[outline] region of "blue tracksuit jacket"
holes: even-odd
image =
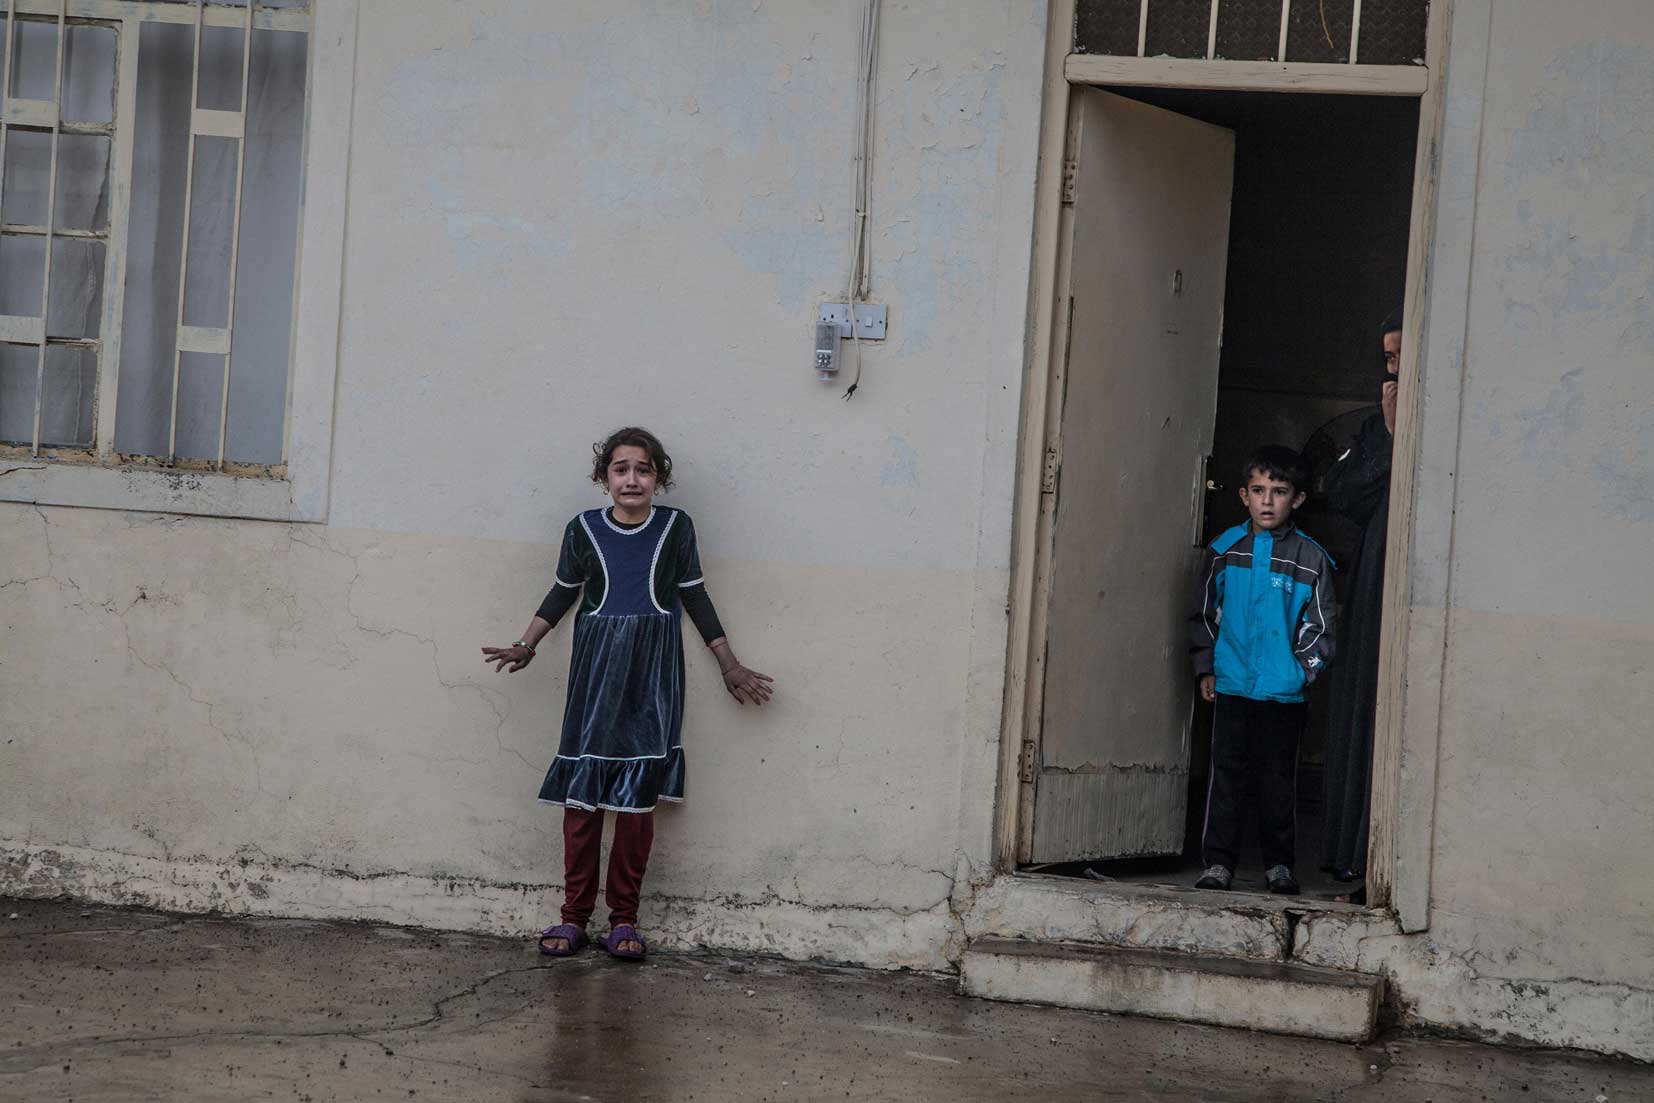
[[[1190,648],[1195,675],[1215,674],[1217,693],[1257,700],[1295,702],[1304,700],[1306,690],[1333,657],[1335,649],[1336,602],[1330,576],[1335,564],[1319,544],[1289,524],[1272,532],[1252,532],[1249,522],[1229,529],[1213,542],[1203,565],[1196,607],[1189,618]]]

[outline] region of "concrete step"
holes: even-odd
[[[998,1000],[1033,1003],[1169,1019],[1352,1042],[1364,1042],[1374,1035],[1383,986],[1383,978],[1300,964],[1114,946],[1039,942],[989,937],[972,941],[962,961],[960,988],[964,994]]]
[[[990,937],[1026,940],[1039,943],[1079,943],[1218,955],[1264,961],[1281,961],[1293,956],[1294,926],[1308,917],[1367,919],[1373,915],[1361,907],[1307,898],[1230,893],[1021,873],[1001,877],[979,891],[966,918],[967,936],[973,940]]]

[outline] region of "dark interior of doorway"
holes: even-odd
[[[1353,439],[1362,421],[1376,412],[1382,360],[1379,326],[1403,298],[1419,101],[1406,98],[1114,88],[1117,93],[1235,130],[1236,152],[1219,387],[1211,478],[1223,488],[1209,494],[1205,539],[1247,519],[1236,490],[1245,456],[1260,443],[1282,443],[1305,451],[1319,477]],[[1211,737],[1211,707],[1198,703],[1192,738],[1189,814],[1184,854],[1172,858],[1065,864],[1044,870],[1136,882],[1190,885],[1197,876]],[[1319,684],[1311,694],[1309,723],[1300,748],[1297,873],[1307,896],[1329,898],[1350,890],[1320,870],[1327,687]],[[1343,518],[1321,507],[1313,492],[1298,520],[1338,561],[1347,562],[1359,531]],[[1255,844],[1249,829],[1234,887],[1243,891],[1264,891]]]

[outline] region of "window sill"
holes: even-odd
[[[321,522],[326,520],[326,494],[302,493],[302,487],[289,477],[261,477],[136,466],[106,467],[33,459],[0,459],[0,500],[35,504],[294,522]]]

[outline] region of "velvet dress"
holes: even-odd
[[[685,685],[685,662],[680,623],[685,604],[708,643],[723,634],[705,591],[693,524],[684,511],[656,505],[644,522],[631,526],[616,521],[609,509],[586,510],[566,525],[554,586],[538,614],[553,624],[578,599],[564,717],[559,748],[540,789],[540,801],[588,810],[640,813],[653,810],[659,801],[681,801],[686,791],[682,731]]]

